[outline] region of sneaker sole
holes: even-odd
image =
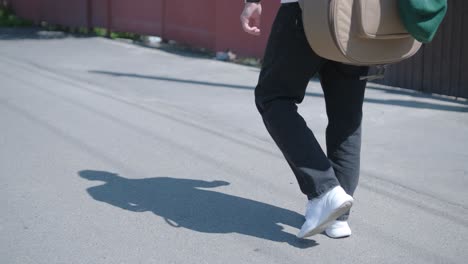
[[[332,236],[327,233],[325,233],[329,238],[334,239],[338,239],[336,240],[340,239],[347,238],[351,236],[351,233],[350,235],[336,236]]]
[[[329,215],[330,216],[323,221],[315,228],[306,233],[303,237],[303,238],[312,236],[323,232],[329,225],[330,224],[345,213],[352,207],[353,203],[352,201],[349,201],[344,203]]]

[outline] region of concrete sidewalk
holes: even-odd
[[[257,68],[221,62],[184,53],[162,51],[95,37],[74,37],[61,34],[39,33],[35,30],[13,30],[0,28],[0,121],[0,199],[4,202],[0,220],[0,263],[334,263],[465,263],[467,258],[468,210],[468,105],[466,101],[371,84],[367,88],[364,117],[361,181],[350,221],[354,236],[343,240],[332,240],[320,234],[304,241],[294,237],[302,223],[305,201],[287,164],[265,130],[253,102],[253,89],[259,73]],[[300,111],[323,146],[326,117],[322,92],[318,83],[312,80]]]

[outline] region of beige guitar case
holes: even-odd
[[[398,0],[299,0],[303,13],[304,30],[311,48],[320,56],[335,61],[356,65],[380,65],[398,62],[413,56],[420,48],[422,44],[413,38],[405,28],[401,21],[398,9]]]

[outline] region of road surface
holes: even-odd
[[[407,90],[370,84],[366,92],[364,118],[361,181],[350,221],[353,237],[336,241],[320,234],[304,241],[295,237],[303,221],[302,215],[306,201],[301,193],[289,168],[267,133],[254,106],[253,89],[259,72],[257,68],[221,62],[187,53],[159,50],[97,37],[81,37],[27,30],[0,29],[0,199],[2,203],[0,218],[0,263],[48,263],[360,263],[465,263],[468,256],[468,103],[462,100],[422,94]],[[300,110],[323,146],[326,121],[323,96],[318,82],[312,80]]]

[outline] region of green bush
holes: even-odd
[[[125,32],[111,32],[111,33],[110,37],[114,39],[119,38],[135,40],[139,39],[139,35],[137,34]]]
[[[103,28],[94,28],[94,33],[95,35],[103,37],[107,35],[107,30]]]
[[[11,10],[6,9],[2,7],[0,7],[0,26],[7,27],[11,27],[30,26],[34,24],[30,21],[18,18]]]

